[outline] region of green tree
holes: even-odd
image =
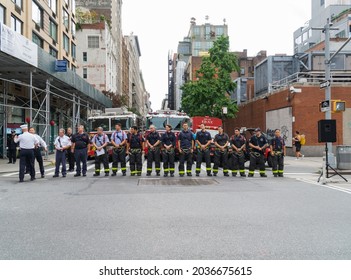
[[[183,92],[182,97],[182,109],[191,116],[203,116],[208,115],[221,118],[223,115],[222,107],[227,107],[227,112],[226,117],[233,118],[238,110],[236,105],[230,98],[230,92],[235,89],[235,85],[230,76],[232,72],[240,70],[237,58],[234,54],[229,52],[229,37],[221,36],[215,41],[213,46],[209,51],[209,56],[203,58],[200,69],[196,71],[196,80],[185,83],[182,87]]]

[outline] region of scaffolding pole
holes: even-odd
[[[29,100],[30,98],[29,103],[30,101],[29,108],[29,116],[30,120],[29,122],[29,126],[31,126],[33,119],[32,121],[33,113],[33,74],[31,70],[30,72],[30,79],[29,96]]]
[[[44,128],[45,134],[45,141],[49,147],[49,152],[52,152],[52,146],[50,142],[50,105],[51,107],[50,100],[51,96],[50,91],[50,82],[48,79],[46,82],[46,104],[45,125],[45,130]]]
[[[2,108],[3,114],[3,121],[2,125],[3,129],[3,137],[2,154],[4,159],[8,158],[7,157],[7,118],[7,82],[4,82],[3,85],[3,110]]]

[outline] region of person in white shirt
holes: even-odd
[[[35,172],[35,159],[36,159],[39,165],[41,175],[41,179],[45,177],[45,171],[44,167],[42,154],[42,150],[46,150],[44,151],[47,152],[47,146],[46,142],[42,139],[42,137],[38,135],[33,127],[32,126],[29,130],[29,133],[33,134],[36,139],[37,139],[39,143],[34,150],[34,159],[33,164],[34,170]]]
[[[66,155],[68,148],[69,150],[72,144],[71,141],[69,137],[65,135],[65,131],[62,127],[59,131],[59,136],[55,139],[54,144],[56,151],[55,176],[54,174],[53,176],[54,178],[59,177],[60,165],[62,165],[61,174],[62,172],[62,177],[66,177]]]
[[[34,162],[34,151],[35,147],[39,144],[39,142],[34,136],[34,135],[29,133],[28,130],[28,125],[24,124],[19,127],[21,128],[23,133],[20,135],[15,137],[14,141],[16,142],[14,143],[19,143],[20,149],[20,163],[19,178],[19,182],[23,182],[24,180],[25,170],[27,165],[29,168],[29,172],[31,177],[31,181],[35,181],[35,173],[33,164]]]
[[[97,134],[93,136],[92,143],[96,149],[95,152],[95,174],[92,176],[99,176],[100,174],[101,163],[103,163],[104,168],[105,176],[109,176],[109,166],[108,157],[106,149],[106,147],[110,142],[108,136],[103,132],[103,128],[102,127],[98,127],[97,132]]]

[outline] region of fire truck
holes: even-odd
[[[89,134],[91,138],[97,133],[97,128],[101,126],[104,130],[104,133],[106,133],[110,139],[112,134],[115,129],[115,125],[119,122],[122,126],[122,130],[127,133],[132,126],[136,126],[140,127],[142,123],[142,119],[137,115],[131,112],[127,111],[122,108],[107,108],[105,113],[98,112],[94,114],[88,118],[89,128]],[[88,154],[88,158],[91,159],[95,157],[95,149],[92,144]],[[109,155],[110,161],[112,156],[112,149],[113,149],[112,145],[107,145],[107,151]]]
[[[145,139],[150,132],[150,126],[153,125],[155,126],[157,131],[161,136],[166,131],[165,128],[168,123],[172,126],[172,131],[175,133],[177,145],[175,151],[175,156],[177,160],[179,157],[178,136],[182,128],[182,124],[186,121],[191,129],[191,120],[189,116],[185,113],[172,110],[158,110],[155,112],[151,112],[146,115],[146,130],[144,135]],[[147,158],[148,150],[146,146],[144,150],[145,152],[145,158]]]
[[[192,130],[195,135],[199,130],[200,132],[200,125],[205,123],[205,127],[207,131],[211,134],[212,140],[218,132],[218,127],[223,125],[222,124],[222,120],[220,118],[205,116],[195,116],[191,118],[192,122]],[[210,149],[210,154],[212,163],[213,162],[215,150],[215,146],[212,142]],[[193,154],[196,155],[196,153]]]

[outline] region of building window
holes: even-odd
[[[71,54],[72,58],[76,59],[76,46],[72,41],[71,46]]]
[[[211,26],[208,24],[206,24],[205,27],[205,38],[206,40],[210,39]]]
[[[12,2],[13,2],[19,7],[22,9],[22,0],[12,0]]]
[[[76,25],[74,21],[72,19],[71,22],[71,32],[74,37],[76,34]]]
[[[5,22],[6,16],[6,10],[4,6],[0,5],[0,23],[6,24],[5,23],[7,22]]]
[[[193,35],[197,37],[200,36],[200,27],[197,26],[193,28],[194,35],[193,33]]]
[[[220,36],[224,35],[224,28],[222,27],[216,27],[216,36]]]
[[[75,14],[76,6],[76,0],[71,0],[71,9],[73,14]]]
[[[324,6],[325,4],[325,0],[320,0],[320,6]]]
[[[88,48],[99,48],[99,36],[88,36]]]
[[[37,34],[33,32],[32,35],[32,41],[37,45],[42,48],[43,48],[43,39],[40,38]]]
[[[88,70],[87,68],[83,68],[83,78],[86,79],[87,79],[88,73],[87,69]]]
[[[41,28],[43,27],[43,11],[38,4],[34,1],[32,1],[32,19],[36,24],[37,25]]]
[[[57,14],[57,0],[48,0],[49,6],[52,11],[56,14]]]
[[[69,16],[68,12],[64,9],[63,10],[63,23],[67,30],[69,29]]]
[[[83,62],[87,62],[87,52],[83,52]]]
[[[56,23],[51,20],[50,19],[50,24],[49,28],[50,36],[54,41],[55,39],[55,43],[57,40],[57,28],[58,28],[56,24]]]
[[[63,47],[66,52],[69,53],[69,38],[68,36],[64,34],[63,37]]]
[[[18,33],[22,34],[22,29],[23,23],[18,18],[13,15],[11,15],[11,26],[12,30],[13,30]]]
[[[72,63],[72,71],[76,73],[76,65],[75,67]]]
[[[56,58],[58,58],[58,51],[51,47],[50,46],[49,53],[49,54]]]

